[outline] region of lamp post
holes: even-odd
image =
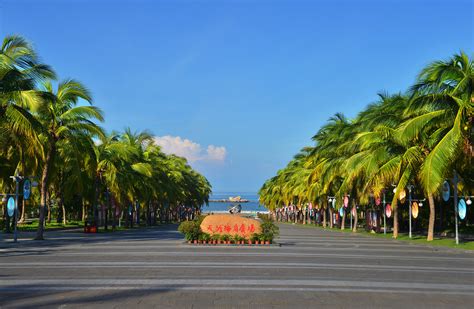
[[[14,241],[16,244],[18,236],[17,230],[18,210],[18,203],[19,189],[19,185],[20,181],[24,178],[23,176],[19,176],[17,172],[15,176],[10,176],[15,182],[15,200],[14,219]]]
[[[385,191],[383,193],[383,199],[382,203],[383,207],[382,211],[383,211],[384,228],[384,235],[386,235],[386,215],[385,208],[386,206]]]
[[[453,182],[454,190],[454,206],[455,226],[455,238],[457,246],[459,244],[458,227],[458,178],[456,170],[454,170]]]
[[[409,238],[412,238],[412,205],[411,207],[412,201],[412,195],[411,197],[412,190],[414,186],[412,185],[408,185],[407,187],[409,191]]]
[[[350,228],[352,231],[353,227],[353,220],[352,209],[349,208],[350,216]]]
[[[332,206],[333,202],[333,200],[335,204],[336,197],[334,196],[328,196],[328,203],[329,201],[328,206],[328,211],[333,205]],[[330,221],[330,228],[332,228],[334,223],[333,212],[334,211],[329,211],[330,219],[329,217]],[[331,205],[329,205],[330,202]]]
[[[5,212],[4,214],[7,222],[6,227],[6,232],[9,233],[10,233],[10,224],[8,214],[8,210],[6,205],[5,207]],[[5,194],[1,193],[0,196],[3,196],[1,201],[3,202],[1,203],[7,203],[9,194]]]

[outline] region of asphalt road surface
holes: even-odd
[[[241,307],[264,308],[314,308],[318,307],[361,308],[474,308],[474,254],[470,252],[425,246],[300,226],[280,225],[281,235],[277,241],[281,246],[252,247],[246,246],[197,246],[185,244],[175,225],[159,228],[102,234],[84,234],[78,231],[47,232],[47,241],[40,242],[29,240],[34,234],[22,233],[18,244],[13,244],[5,234],[0,235],[0,307],[59,307],[144,308],[148,307],[169,308],[236,308]]]

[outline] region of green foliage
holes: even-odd
[[[210,236],[210,239],[214,241],[217,241],[221,239],[221,235],[217,234],[214,234]]]
[[[275,236],[278,236],[279,234],[279,227],[271,221],[269,220],[267,220],[261,223],[262,233],[263,234]]]
[[[185,235],[185,239],[189,241],[194,240],[198,240],[200,236],[202,233],[200,226],[200,224],[196,221],[184,221],[179,225],[178,230],[180,232]]]
[[[208,241],[212,238],[211,237],[209,234],[205,233],[200,233],[198,237],[198,240],[205,241],[207,242]]]
[[[241,236],[236,234],[236,235],[233,236],[233,241],[236,243],[242,241],[246,240],[245,239],[245,238]]]
[[[255,241],[259,240],[260,238],[260,234],[254,233],[253,233],[250,238],[250,240],[254,242]]]
[[[154,142],[153,136],[149,131],[135,132],[128,128],[121,132],[107,133],[97,124],[105,120],[102,111],[94,105],[91,91],[79,81],[72,79],[55,82],[56,75],[50,67],[42,63],[29,42],[18,36],[6,36],[0,50],[0,192],[14,192],[9,175],[36,175],[40,187],[33,194],[42,198],[28,205],[27,213],[41,204],[40,214],[44,214],[47,202],[65,206],[62,221],[65,226],[68,220],[82,220],[82,205],[86,205],[85,212],[88,221],[97,222],[96,211],[99,205],[105,205],[109,210],[117,208],[117,214],[126,211],[132,205],[135,212],[137,203],[149,207],[162,218],[165,213],[178,215],[185,207],[189,214],[196,215],[204,204],[208,203],[211,186],[207,179],[190,167],[185,158],[165,154]],[[42,238],[43,224],[38,224],[38,239]],[[118,217],[113,216],[114,223],[118,222]],[[144,217],[144,210],[139,214]]]
[[[413,184],[419,195],[424,195],[430,202],[431,213],[429,218],[428,239],[432,240],[434,228],[434,202],[445,179],[452,179],[456,173],[461,181],[459,189],[469,195],[474,195],[474,171],[472,167],[472,159],[474,155],[474,61],[461,51],[445,61],[435,61],[422,69],[415,84],[406,93],[392,94],[380,93],[378,101],[369,105],[353,119],[348,119],[338,112],[312,137],[314,144],[304,148],[282,169],[264,183],[259,192],[260,202],[272,211],[292,204],[301,211],[310,203],[324,209],[328,209],[328,197],[335,196],[338,203],[347,195],[360,207],[369,206],[369,201],[382,196],[383,192],[391,192],[394,184],[398,193]],[[394,213],[394,225],[395,237],[398,232],[397,193],[391,202]]]

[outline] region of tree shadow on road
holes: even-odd
[[[140,242],[140,244],[145,244],[149,241],[183,241],[183,236],[177,230],[177,224],[169,224],[160,226],[141,229],[132,229],[124,231],[119,231],[107,233],[88,234],[84,233],[81,229],[45,232],[45,240],[33,240],[35,232],[22,232],[19,237],[25,237],[24,234],[28,235],[28,239],[20,239],[16,244],[10,239],[0,238],[0,257],[10,255],[30,255],[45,254],[55,248],[78,245],[92,245],[97,243],[130,242]],[[43,250],[40,248],[48,248]]]

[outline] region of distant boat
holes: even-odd
[[[238,196],[234,197],[230,197],[227,199],[223,199],[209,200],[209,202],[224,202],[241,203],[245,203],[250,202],[250,201],[246,199],[242,199],[241,196]]]
[[[238,205],[234,205],[230,207],[229,206],[229,211],[232,215],[233,214],[241,213],[242,208],[240,204],[236,204]]]

